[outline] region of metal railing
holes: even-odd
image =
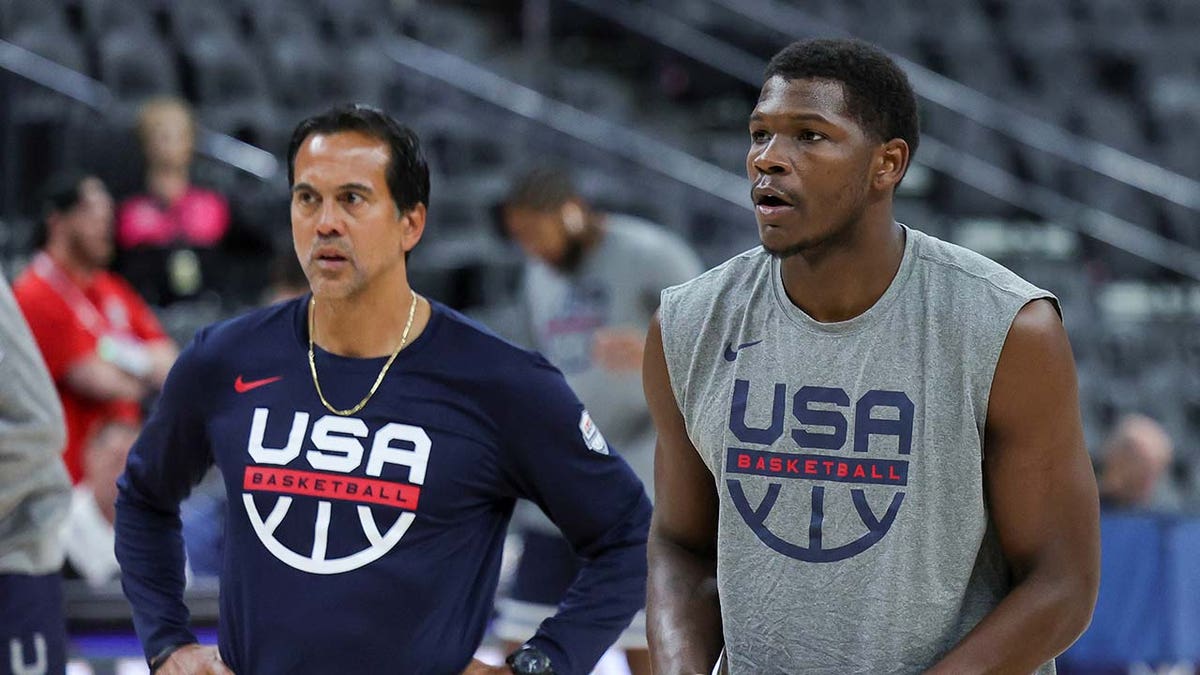
[[[435,48],[408,37],[396,37],[389,41],[385,53],[399,65],[471,95],[528,120],[536,122],[561,133],[712,195],[721,200],[746,209],[751,208],[745,177],[730,172],[638,131],[553,99],[461,57]]]
[[[111,91],[103,83],[7,41],[0,39],[0,68],[78,102],[99,113],[106,113],[115,101]],[[197,140],[197,151],[203,155],[246,172],[265,181],[274,178],[280,171],[279,160],[269,152],[225,134],[201,128]]]
[[[898,55],[892,57],[906,72],[919,96],[1006,136],[1057,158],[1192,210],[1200,210],[1200,182],[1093,139],[1077,135]],[[713,3],[764,28],[791,39],[801,36],[852,36],[849,32],[819,19],[791,4],[775,0],[708,0]],[[580,4],[596,5],[595,0],[571,0]]]
[[[1093,238],[1191,278],[1200,279],[1200,251],[1168,239],[1110,213],[1089,206],[1046,187],[1024,181],[1006,171],[923,132],[919,161],[995,198],[1060,223]],[[622,0],[566,0],[674,50],[710,68],[758,88],[766,61],[721,41],[653,7]],[[1140,162],[1179,179],[1172,181],[1165,177],[1160,185],[1147,184],[1145,188],[1156,188],[1154,194],[1189,207],[1187,196],[1195,182],[1094,141],[1079,139],[1109,161],[1101,167],[1119,166],[1130,171],[1130,161]],[[795,9],[771,0],[710,0],[780,33],[804,14]],[[913,88],[920,82],[937,90],[937,103],[948,97],[944,82],[969,91],[974,91],[913,63],[897,58],[901,66],[918,71]],[[816,19],[795,28],[803,34],[847,34]],[[1009,105],[984,115],[995,130]],[[1074,143],[1079,138],[1060,130],[1059,143]],[[778,22],[766,23],[749,8],[756,7]],[[1200,184],[1196,184],[1195,197],[1200,197]],[[1141,188],[1142,184],[1126,183]]]

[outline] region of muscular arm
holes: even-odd
[[[649,645],[655,672],[667,675],[679,673],[708,673],[719,656],[723,641],[716,577],[717,497],[712,477],[687,435],[683,419],[669,382],[658,317],[651,324],[646,342],[643,375],[645,393],[658,435],[655,460],[656,503],[648,546],[649,567],[647,612]]]
[[[984,479],[989,511],[1014,580],[1012,591],[930,673],[1028,673],[1066,649],[1087,628],[1096,598],[1099,575],[1099,536],[1097,487],[1083,442],[1073,357],[1061,320],[1049,302],[1042,300],[1027,304],[1016,317],[1002,351],[991,390],[985,433]]]

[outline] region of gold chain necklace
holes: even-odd
[[[406,345],[413,322],[418,299],[414,291],[410,289],[411,301],[406,324],[403,331],[401,340],[399,345],[389,358],[382,368],[366,396],[356,405],[351,408],[340,410],[333,407],[324,396],[318,378],[315,363],[313,340],[315,321],[315,297],[310,298],[308,357],[312,379],[320,400],[329,411],[340,416],[348,416],[359,412],[368,402],[376,392],[389,369],[401,350]]]

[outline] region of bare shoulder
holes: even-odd
[[[1070,345],[1065,328],[1054,304],[1048,300],[1035,300],[1026,304],[1014,318],[1002,349],[993,380],[988,405],[987,421],[988,441],[985,445],[990,453],[1019,439],[1023,452],[1044,445],[1082,448],[1081,434],[1074,433],[1080,425],[1075,367]],[[1047,438],[1035,438],[1040,434]]]
[[[1066,331],[1057,307],[1048,299],[1043,298],[1034,300],[1026,304],[1017,314],[1010,329],[1009,336],[1010,341],[1015,337],[1018,341],[1029,340],[1036,342],[1042,340],[1057,340],[1066,338]]]

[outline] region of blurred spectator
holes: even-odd
[[[120,419],[102,420],[85,446],[83,454],[83,479],[73,490],[70,514],[61,535],[66,555],[66,576],[82,578],[91,586],[102,585],[119,577],[120,570],[114,552],[114,538],[115,502],[117,494],[116,481],[123,471],[128,453],[138,435],[138,427]]]
[[[309,292],[308,280],[294,250],[289,248],[276,254],[271,262],[269,285],[263,297],[262,305],[270,305],[297,297]]]
[[[542,352],[566,377],[602,433],[632,466],[652,496],[654,431],[641,389],[641,362],[646,333],[663,288],[689,280],[703,270],[700,260],[683,241],[653,224],[633,217],[594,210],[579,194],[566,170],[542,166],[517,179],[499,213],[505,233],[517,242],[528,257],[519,300],[521,319],[514,339]],[[541,621],[552,614],[579,568],[574,554],[551,522],[530,503],[521,502],[514,518],[524,543],[510,598],[502,600],[495,634],[514,645],[531,637]],[[650,673],[643,615],[639,615],[617,644],[625,649],[632,674]]]
[[[1099,482],[1101,502],[1104,507],[1147,509],[1170,511],[1178,510],[1180,505],[1179,497],[1171,488],[1168,473],[1173,459],[1173,444],[1166,432],[1156,421],[1143,415],[1131,414],[1121,419],[1105,444]]]
[[[65,435],[63,414],[51,380],[33,338],[8,287],[0,273],[0,672],[28,672],[64,672],[66,653],[66,635],[60,574],[63,554],[57,535],[69,503],[69,481],[60,457]]]
[[[181,504],[180,515],[189,566],[197,576],[216,577],[220,575],[224,545],[224,530],[227,499],[223,480],[218,469],[213,467],[203,481],[193,489],[189,497]],[[270,266],[270,284],[263,295],[262,305],[270,305],[300,296],[309,291],[308,281],[293,249],[289,248],[275,255]]]
[[[117,217],[116,240],[120,250],[119,269],[150,303],[165,306],[176,300],[191,297],[214,285],[216,249],[227,233],[230,223],[230,208],[220,194],[192,185],[190,175],[195,143],[195,125],[190,108],[177,98],[153,98],[141,107],[138,120],[138,133],[146,164],[145,193],[130,197],[121,204]]]
[[[69,172],[53,177],[47,184],[43,200],[43,247],[14,285],[14,292],[55,382],[66,415],[67,439],[64,458],[74,483],[82,478],[81,454],[88,433],[100,419],[119,418],[135,423],[140,417],[140,400],[161,386],[178,351],[148,307],[125,281],[104,269],[113,255],[112,235],[113,202],[103,183],[95,177]]]

